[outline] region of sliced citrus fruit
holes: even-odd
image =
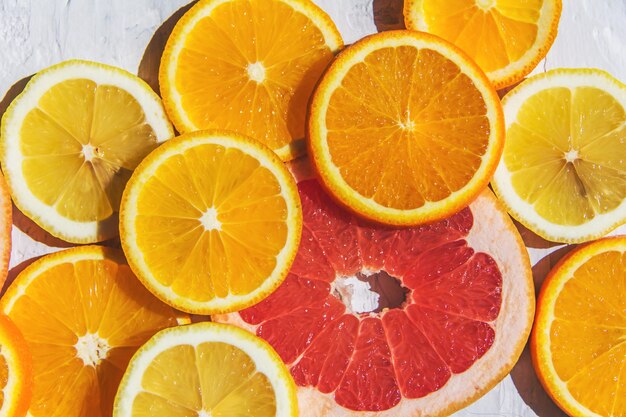
[[[568,242],[581,242],[600,237],[626,221],[626,120],[626,86],[603,71],[588,69],[558,69],[528,79],[504,97],[503,102],[507,127],[507,138],[503,156],[492,181],[493,188],[515,218],[538,235],[551,241]]]
[[[28,410],[32,396],[33,374],[31,353],[20,331],[6,315],[0,313],[0,417],[25,417]]]
[[[452,2],[443,2],[439,0],[404,0],[404,9],[405,23],[407,28],[431,33],[450,41],[467,53],[484,71],[498,90],[518,82],[531,72],[546,55],[556,37],[562,7],[561,0],[533,0],[529,1],[509,0],[456,0]]]
[[[2,119],[0,150],[0,162],[16,205],[19,209],[52,235],[73,243],[87,243],[105,240],[117,235],[119,201],[124,187],[132,171],[141,159],[161,142],[173,137],[173,131],[159,98],[143,80],[120,69],[92,62],[71,60],[61,63],[40,72],[31,79],[24,90],[11,104]]]
[[[213,128],[233,130],[257,139],[271,148],[284,160],[292,159],[304,152],[304,124],[307,105],[312,91],[322,72],[338,50],[344,46],[341,37],[330,17],[310,0],[202,0],[183,16],[174,29],[166,45],[159,72],[160,86],[166,109],[180,133]]]
[[[98,417],[111,415],[115,393],[128,362],[136,349],[159,330],[189,320],[157,299],[144,288],[124,262],[122,253],[116,250],[95,246],[83,246],[45,256],[32,264],[19,274],[0,301],[0,307],[13,321],[23,334],[33,357],[34,383],[32,400],[28,413],[30,417],[64,416],[69,417]]]
[[[6,279],[9,267],[10,258],[12,243],[12,239],[11,235],[12,231],[12,202],[7,184],[1,172],[0,175],[0,288],[2,288]]]
[[[336,205],[315,180],[304,180],[298,184],[303,207],[303,235],[296,259],[285,282],[270,296],[254,306],[237,313],[213,316],[214,321],[232,323],[252,331],[269,342],[288,366],[298,386],[298,398],[301,415],[354,417],[366,415],[381,417],[445,416],[467,405],[486,392],[508,373],[520,355],[530,331],[534,310],[534,293],[528,257],[516,229],[493,195],[486,189],[470,207],[445,220],[424,226],[400,229],[368,223]]]
[[[340,202],[365,217],[384,223],[398,225],[413,225],[442,219],[461,209],[475,198],[486,187],[501,154],[504,136],[504,123],[498,96],[480,69],[454,46],[432,35],[407,31],[393,31],[370,36],[345,49],[332,64],[322,79],[313,97],[309,122],[309,145],[314,164],[323,183]]]
[[[269,149],[255,140],[227,131],[201,131],[180,136],[151,153],[139,166],[129,182],[123,197],[120,221],[122,245],[132,268],[148,289],[164,301],[184,311],[200,314],[233,311],[247,307],[259,301],[275,289],[284,279],[295,256],[300,238],[302,213],[295,182],[281,160]]]
[[[286,367],[274,350],[263,340],[237,327],[214,323],[198,323],[160,331],[135,354],[121,383],[115,402],[113,417],[139,417],[159,415],[171,417],[211,416],[266,417],[296,417],[298,408],[294,382]]]
[[[575,417],[606,416],[626,416],[626,236],[603,239],[576,249],[554,267],[544,282],[538,300],[537,315],[531,341],[531,351],[534,365],[540,380],[548,393],[561,408],[570,415]]]

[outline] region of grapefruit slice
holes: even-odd
[[[508,373],[520,355],[529,334],[534,310],[534,294],[529,261],[521,239],[506,213],[489,191],[484,191],[471,206],[443,221],[418,227],[399,229],[367,223],[334,203],[315,180],[305,180],[298,183],[303,209],[303,233],[298,253],[287,278],[277,291],[258,304],[238,313],[212,316],[214,320],[238,325],[267,340],[287,364],[298,386],[299,408],[302,416],[389,417],[447,415],[467,405],[485,393]]]
[[[9,267],[12,239],[11,241],[12,221],[12,202],[7,184],[1,172],[0,175],[0,288],[2,288],[7,277]]]

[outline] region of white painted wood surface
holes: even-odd
[[[0,111],[8,104],[6,97],[19,88],[21,80],[50,65],[72,58],[90,59],[120,67],[137,74],[147,48],[159,27],[174,13],[187,4],[188,0],[0,0],[0,98],[4,97]],[[558,37],[546,60],[537,67],[535,73],[558,67],[595,67],[605,69],[626,83],[626,0],[563,0],[564,8]],[[526,353],[513,372],[514,378],[509,377],[476,403],[454,416],[461,417],[478,416],[487,417],[513,416],[518,417],[542,416],[551,417],[563,415],[546,397],[533,375]],[[363,36],[377,31],[373,14],[375,0],[313,0],[331,15],[348,44]],[[31,258],[69,246],[42,233],[20,213],[14,213],[13,240],[10,277],[15,276]],[[559,246],[548,247],[542,242],[529,249],[537,275],[536,279],[539,283],[553,261],[547,255],[563,247]],[[613,233],[626,233],[625,226]]]

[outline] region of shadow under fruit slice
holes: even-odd
[[[202,314],[236,311],[256,303],[273,291],[284,279],[295,256],[300,238],[302,213],[295,181],[280,159],[268,148],[255,140],[228,131],[202,131],[183,135],[168,142],[153,152],[140,164],[130,180],[123,196],[120,221],[122,246],[132,268],[147,288],[164,301],[184,311]]]
[[[544,282],[538,299],[537,316],[531,340],[531,350],[534,366],[541,382],[554,401],[569,415],[579,417],[626,415],[626,236],[602,239],[574,250],[555,266]]]
[[[138,162],[161,142],[173,137],[173,131],[159,98],[143,80],[121,69],[93,62],[72,60],[61,63],[39,72],[30,80],[25,89],[12,103],[3,116],[0,147],[0,161],[15,203],[20,210],[52,235],[73,243],[91,243],[106,240],[117,235],[119,203],[124,186]]]
[[[167,111],[178,131],[182,133],[205,129],[228,129],[251,137],[265,144],[277,153],[281,159],[288,160],[304,153],[305,115],[310,95],[321,74],[338,50],[344,46],[341,36],[329,16],[310,0],[202,0],[186,13],[177,24],[168,40],[161,62],[159,73],[160,88]]]
[[[508,373],[520,355],[530,331],[534,310],[534,294],[529,261],[521,240],[509,218],[489,191],[484,191],[471,206],[442,221],[419,227],[399,229],[367,223],[335,204],[314,179],[298,183],[303,207],[303,235],[297,256],[285,282],[269,297],[252,307],[235,314],[213,316],[214,321],[229,322],[250,330],[270,343],[289,367],[297,385],[301,417],[360,416],[395,417],[436,416],[447,415],[467,405],[489,390]]]
[[[115,402],[113,417],[146,417],[151,416],[184,417],[296,417],[298,413],[295,385],[286,367],[274,350],[263,340],[237,327],[214,323],[198,323],[161,331],[145,344],[132,359],[121,383]]]
[[[0,314],[0,415],[4,417],[25,417],[32,399],[33,373],[31,352],[20,331],[7,315]]]
[[[408,31],[392,31],[369,36],[344,49],[324,74],[313,96],[308,124],[310,154],[315,168],[325,187],[345,206],[365,217],[381,223],[396,225],[416,225],[443,219],[466,207],[486,186],[498,163],[504,140],[504,122],[499,99],[484,73],[455,46],[433,35]]]
[[[34,378],[33,397],[28,412],[31,417],[65,416],[70,417],[105,417],[111,415],[115,393],[128,362],[138,347],[159,330],[176,325],[180,322],[188,322],[188,318],[160,301],[144,288],[124,262],[122,252],[98,246],[83,246],[44,256],[32,264],[19,274],[0,301],[0,308],[20,329],[32,354]]]

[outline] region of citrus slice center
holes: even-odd
[[[248,77],[253,81],[259,84],[263,83],[264,80],[265,82],[266,72],[265,68],[261,62],[255,62],[248,65],[247,69]]]
[[[102,338],[96,333],[87,333],[79,337],[75,345],[76,353],[76,357],[82,360],[85,366],[89,366],[96,367],[107,357],[108,353],[111,348],[107,340]]]
[[[476,3],[479,8],[483,10],[487,11],[492,8],[496,5],[496,1],[494,0],[476,0]]]
[[[218,213],[215,207],[209,207],[203,214],[200,221],[206,231],[210,231],[215,230],[219,231],[222,230],[222,223],[218,219]]]

